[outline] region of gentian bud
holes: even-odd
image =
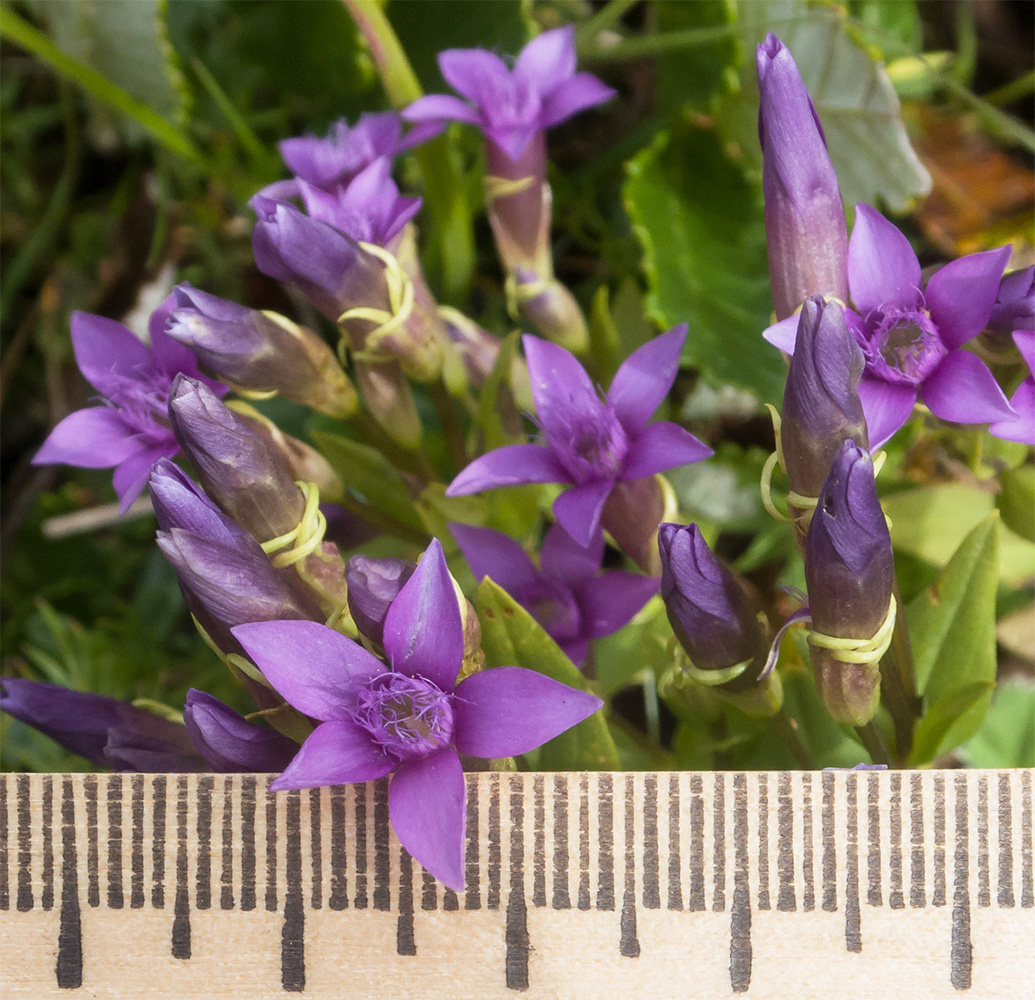
[[[993,311],[988,323],[988,328],[997,333],[1009,335],[1018,330],[1035,330],[1035,265],[1023,269],[1010,272],[1002,278]]]
[[[194,772],[208,770],[208,764],[196,750],[184,726],[119,699],[20,678],[3,678],[0,682],[0,709],[45,734],[67,750],[85,758],[97,766],[119,771],[165,772]]]
[[[243,389],[264,393],[274,391],[285,398],[336,418],[347,419],[357,413],[358,397],[330,347],[315,333],[276,313],[253,310],[209,294],[184,283],[174,289],[176,307],[170,316],[166,331],[171,337],[190,348],[201,361],[222,378]]]
[[[816,686],[835,721],[858,726],[865,725],[875,714],[880,696],[879,649],[865,646],[870,639],[879,647],[881,629],[888,630],[894,580],[893,556],[889,531],[876,492],[872,463],[868,453],[849,439],[835,459],[823,488],[806,538],[805,567],[813,632],[810,638]],[[863,662],[845,662],[862,657]]]
[[[770,276],[777,320],[791,316],[807,296],[818,295],[848,300],[847,252],[848,244],[844,212],[834,169],[828,154],[821,122],[791,54],[772,32],[757,48],[757,67],[760,95],[759,134],[763,152],[763,185]]]
[[[782,690],[778,675],[773,671],[760,682],[758,678],[766,662],[767,646],[754,608],[733,574],[710,550],[696,525],[683,526],[667,523],[659,526],[658,537],[662,571],[661,593],[673,632],[690,659],[695,678],[706,684],[709,672],[716,676],[709,686],[753,716],[762,717],[774,714],[782,705]],[[721,680],[725,673],[733,674],[729,680]]]
[[[184,715],[184,723],[195,745],[215,772],[270,772],[283,770],[298,751],[298,743],[269,727],[250,722],[214,696],[191,688],[187,694]]]
[[[349,609],[360,633],[378,646],[383,646],[384,621],[389,608],[415,570],[416,564],[406,560],[391,558],[376,558],[359,555],[351,558],[348,563],[346,573]]]
[[[783,402],[781,430],[781,444],[785,470],[793,492],[804,498],[817,498],[834,460],[846,440],[852,439],[864,448],[868,447],[866,423],[858,391],[858,384],[864,368],[863,353],[846,326],[843,310],[839,304],[813,297],[805,301],[799,321],[795,352],[791,359]]]

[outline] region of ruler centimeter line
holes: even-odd
[[[389,829],[387,781],[273,794],[266,775],[0,775],[0,938],[4,997],[87,988],[92,996],[118,995],[128,981],[156,995],[185,995],[188,981],[177,974],[198,964],[190,995],[219,996],[244,980],[218,978],[238,958],[250,966],[263,995],[342,995],[342,964],[375,995],[375,983],[408,982],[415,996],[432,995],[431,983],[463,980],[462,966],[478,966],[468,996],[610,996],[627,980],[637,996],[796,995],[829,995],[836,975],[841,996],[866,995],[864,983],[897,972],[917,978],[913,995],[1003,995],[1035,981],[1032,769],[1007,771],[468,774],[465,892],[446,890],[403,849]]]

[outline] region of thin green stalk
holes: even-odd
[[[174,153],[203,165],[206,158],[191,141],[158,113],[106,78],[96,70],[62,51],[52,40],[4,5],[0,10],[0,36],[23,48],[98,99],[109,104],[138,123],[160,143]]]
[[[455,403],[441,380],[427,387],[431,399],[438,415],[444,437],[448,447],[454,472],[460,472],[468,463],[468,459],[465,436],[456,411]]]
[[[209,70],[198,58],[194,57],[191,62],[192,68],[205,89],[227,121],[254,165],[261,167],[268,167],[272,160],[268,147],[260,141],[243,116],[234,105],[229,97]]]
[[[426,546],[430,540],[428,535],[409,526],[395,519],[376,506],[363,502],[346,493],[338,502],[347,510],[385,532],[405,541],[411,542],[422,547]]]
[[[576,41],[579,46],[593,41],[599,33],[605,31],[620,20],[627,11],[641,0],[611,0],[576,29]]]
[[[995,90],[984,95],[983,100],[988,104],[997,108],[1028,97],[1035,91],[1035,69],[1000,87]]]
[[[714,43],[730,37],[738,31],[735,25],[729,24],[671,32],[666,32],[623,39],[611,45],[605,46],[587,44],[579,49],[580,59],[589,62],[619,62],[644,58]]]
[[[457,155],[445,136],[441,136],[413,151],[423,175],[425,200],[437,235],[442,296],[447,302],[458,303],[466,299],[474,266],[474,242],[472,217],[467,201],[462,173]],[[397,109],[404,108],[423,95],[422,88],[391,25],[377,0],[342,0],[365,40],[391,104]]]
[[[864,726],[856,727],[856,731],[870,756],[873,763],[891,766],[891,756],[884,735],[875,720],[872,720]]]
[[[770,717],[773,726],[790,751],[798,765],[804,770],[814,770],[816,765],[810,753],[799,736],[797,723],[787,713],[782,707],[776,714]]]
[[[366,441],[380,450],[388,460],[399,469],[417,477],[424,485],[438,478],[424,451],[411,451],[404,448],[395,441],[364,411],[361,410],[349,421]]]

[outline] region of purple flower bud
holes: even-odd
[[[874,637],[888,616],[895,578],[890,536],[876,490],[872,464],[868,453],[849,439],[835,459],[823,488],[806,538],[805,569],[813,631],[827,637],[864,641]],[[812,642],[812,653],[816,684],[831,715],[838,721],[861,727],[873,717],[879,701],[879,662],[849,663],[838,660],[831,650]]]
[[[521,268],[512,275],[514,292],[521,315],[547,339],[574,353],[584,354],[588,348],[588,328],[582,312],[572,293],[549,273],[542,273]]]
[[[800,317],[795,349],[790,365],[783,402],[781,439],[786,471],[793,491],[805,497],[817,497],[834,461],[846,440],[853,439],[864,448],[868,447],[866,424],[858,391],[858,384],[864,368],[864,355],[846,325],[842,306],[814,297],[805,301]]]
[[[546,153],[545,132],[539,132],[532,138],[519,158],[513,159],[490,139],[486,139],[487,183],[487,210],[499,253],[508,274],[523,269],[546,275],[552,273],[552,254],[550,244],[551,200],[550,188],[546,181]]]
[[[215,772],[270,772],[283,770],[298,751],[296,742],[268,727],[250,722],[218,699],[207,693],[192,689],[187,694],[184,716],[184,723],[195,745]]]
[[[209,767],[195,748],[186,729],[180,725],[118,699],[20,678],[3,678],[0,682],[0,709],[45,734],[67,750],[83,757],[98,766],[120,771],[164,772],[169,771],[204,772]]]
[[[173,384],[170,395],[169,414],[178,441],[191,460],[205,493],[232,519],[261,541],[281,536],[297,527],[304,509],[303,496],[288,472],[273,456],[261,438],[202,384],[182,376]]]
[[[1035,331],[1035,265],[1019,270],[1009,272],[1002,278],[994,307],[987,326],[995,332],[1009,335],[1018,330]]]
[[[847,235],[844,213],[834,169],[828,154],[821,124],[791,53],[772,32],[757,48],[757,67],[760,95],[759,134],[763,152],[763,187],[770,276],[777,319],[781,320],[793,314],[807,296],[818,295],[848,300]]]
[[[416,564],[406,560],[391,558],[376,558],[359,555],[349,559],[346,574],[349,610],[361,634],[379,646],[383,645],[384,621],[390,606],[416,569]]]
[[[184,283],[174,288],[175,306],[165,331],[174,339],[190,348],[203,363],[226,380],[245,389],[262,392],[274,391],[285,398],[334,417],[346,419],[354,415],[359,404],[356,393],[330,347],[315,333],[275,313],[252,310],[209,294]]]

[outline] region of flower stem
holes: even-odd
[[[873,763],[878,764],[891,765],[890,753],[884,735],[875,720],[871,720],[867,725],[856,727],[856,731],[870,756]]]
[[[468,463],[468,457],[465,436],[457,414],[454,402],[443,382],[440,380],[428,386],[428,393],[435,407],[449,451],[454,473],[460,472]]]
[[[806,770],[813,770],[816,766],[811,754],[799,737],[797,722],[788,715],[785,709],[782,708],[770,718],[775,730],[783,740],[800,767]]]
[[[896,580],[894,592],[900,611],[896,618],[890,649],[881,660],[880,664],[882,693],[893,722],[895,738],[895,759],[897,764],[904,766],[908,760],[912,750],[914,728],[920,714],[920,701],[917,695],[913,658],[901,594]]]
[[[640,0],[611,0],[591,17],[576,29],[577,42],[581,45],[585,42],[592,44],[600,33],[612,27],[629,9],[637,4]]]

